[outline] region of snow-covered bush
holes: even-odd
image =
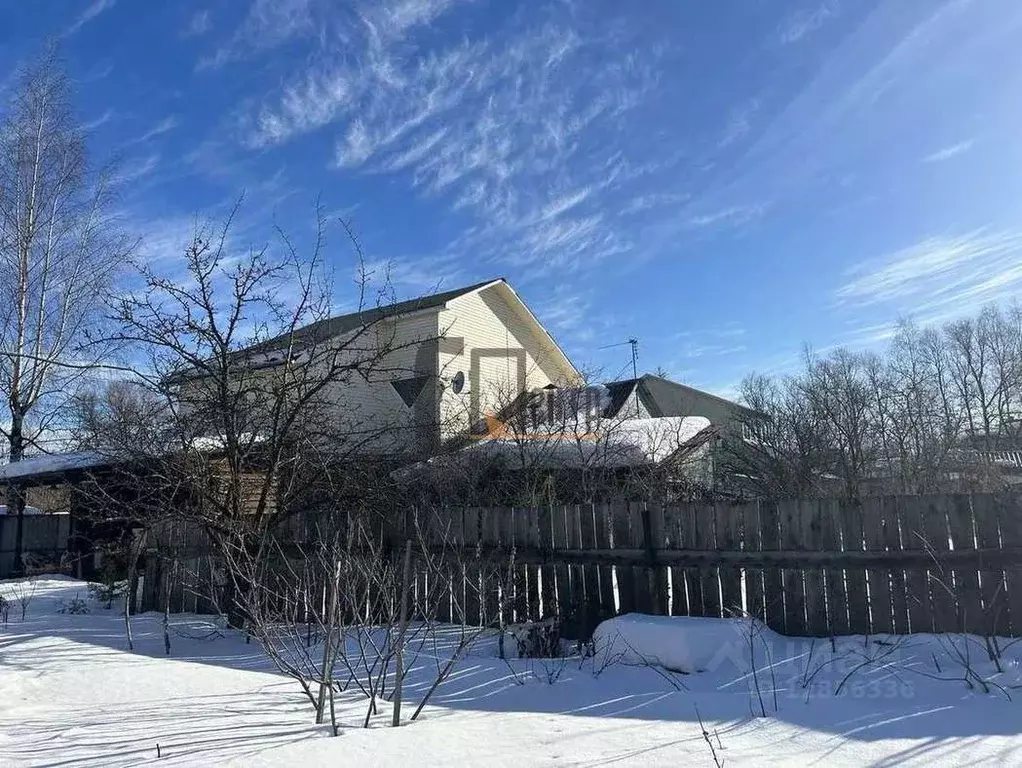
[[[510,625],[504,631],[515,641],[516,658],[545,659],[563,657],[563,652],[560,631],[560,624],[555,618],[549,618],[542,621]]]
[[[75,597],[69,600],[64,600],[60,601],[60,607],[57,612],[63,614],[80,615],[88,614],[90,611],[87,601],[79,597],[77,593]]]

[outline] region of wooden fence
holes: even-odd
[[[859,503],[823,499],[732,506],[704,505],[660,506],[642,503],[532,508],[453,509],[442,514],[443,543],[460,549],[459,568],[451,570],[450,595],[463,595],[468,623],[493,620],[495,603],[505,606],[504,622],[579,614],[601,617],[634,611],[666,615],[719,617],[748,612],[782,634],[802,636],[957,631],[1022,637],[1022,499],[1017,495],[878,496]],[[209,561],[193,551],[180,568],[211,571]],[[408,534],[408,523],[397,523],[391,533],[396,550]],[[172,609],[194,610],[198,598],[187,599],[178,587],[182,600],[172,602]],[[512,600],[507,600],[508,583],[493,574],[511,571]],[[458,619],[450,599],[442,619]],[[418,574],[415,589],[425,591],[424,574]]]
[[[64,514],[49,514],[45,515],[27,515],[23,517],[22,553],[29,559],[39,559],[47,563],[60,563],[62,557],[67,551],[69,539],[72,531],[71,516]],[[2,515],[0,519],[0,578],[7,578],[13,573],[15,552],[17,517]]]

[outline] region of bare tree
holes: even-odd
[[[803,395],[792,378],[778,380],[762,375],[750,375],[741,383],[742,398],[750,410],[740,416],[741,440],[732,440],[726,444],[723,458],[724,470],[736,491],[772,498],[789,496],[812,497],[823,492],[823,475],[828,466],[830,455],[823,417],[814,403]]]
[[[117,267],[131,247],[114,222],[111,206],[112,195],[109,174],[94,172],[90,166],[84,132],[74,113],[70,82],[53,48],[21,71],[11,99],[0,118],[0,307],[0,385],[9,417],[2,429],[11,463],[21,460],[31,448],[41,448],[40,438],[57,425],[66,394],[74,389],[98,359],[96,326],[102,298]],[[7,504],[17,517],[14,567],[20,568],[23,531],[21,517],[25,502],[21,488],[12,483]]]

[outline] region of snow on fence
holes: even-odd
[[[591,621],[627,612],[690,616],[726,617],[748,612],[779,633],[800,636],[957,631],[1022,637],[1022,498],[1017,493],[876,497],[858,503],[834,499],[750,503],[738,506],[704,505],[662,506],[642,503],[522,508],[459,509],[446,511],[434,537],[437,545],[461,550],[448,589],[463,598],[470,623],[500,618],[506,624],[557,616],[574,621],[583,613]],[[193,550],[176,555],[177,568],[192,573],[213,572],[208,558]],[[172,588],[171,610],[194,610],[199,601],[177,586]],[[388,532],[397,553],[411,525],[411,512]],[[427,590],[420,573],[415,589]],[[497,572],[512,576],[498,585]]]

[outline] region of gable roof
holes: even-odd
[[[615,417],[634,392],[651,417],[680,416],[701,415],[692,413],[693,399],[706,398],[738,413],[753,415],[755,412],[742,405],[710,393],[651,374],[645,374],[638,378],[618,381],[605,385],[610,395],[611,400],[605,411],[605,417]]]
[[[510,298],[509,306],[521,317],[525,319],[536,341],[545,346],[551,351],[561,367],[569,372],[568,379],[574,381],[581,378],[575,365],[528,305],[507,281],[503,277],[490,282],[478,285],[466,290],[458,296],[493,287],[499,286],[506,299]],[[568,382],[559,381],[560,386]]]
[[[391,304],[362,309],[358,311],[321,320],[296,330],[293,335],[294,344],[299,347],[324,341],[334,337],[386,319],[424,310],[439,309],[452,300],[497,283],[507,283],[502,276],[468,286],[431,294]],[[285,344],[290,337],[286,334],[266,341],[249,348],[245,352],[265,352],[277,349]]]

